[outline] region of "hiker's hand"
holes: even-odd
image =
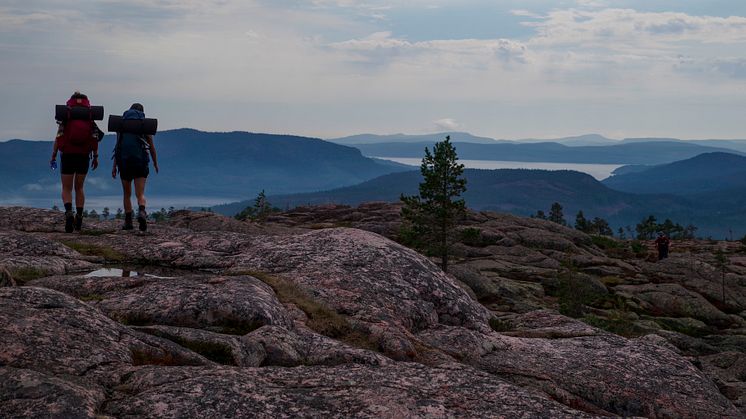
[[[115,179],[116,179],[117,173],[117,168],[115,165],[112,169],[112,178]]]
[[[159,166],[157,162],[154,162],[153,164],[154,166],[154,170],[155,168],[156,173],[159,173]]]
[[[91,165],[92,169],[95,170],[97,169],[99,165],[98,158],[97,156],[94,156]]]

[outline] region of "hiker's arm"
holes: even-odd
[[[156,149],[154,145],[153,138],[151,135],[147,135],[146,140],[149,146],[150,153],[156,173],[159,173],[159,165],[158,165]]]
[[[93,159],[91,165],[94,171],[95,170],[96,170],[99,164],[98,159],[98,152],[99,144],[97,140],[95,140],[92,149]]]
[[[59,148],[59,143],[58,145],[59,140],[63,134],[63,128],[62,124],[60,124],[53,144],[53,150],[50,162],[55,161],[56,159]]]
[[[53,151],[51,156],[50,163],[54,161],[56,161],[56,159],[58,151],[58,140],[56,137],[53,143]]]

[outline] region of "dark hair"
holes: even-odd
[[[141,112],[144,112],[144,108],[142,104],[139,103],[135,103],[131,105],[130,109],[133,110],[137,110]]]
[[[78,91],[75,91],[73,95],[72,94],[71,99],[88,99],[86,95]]]

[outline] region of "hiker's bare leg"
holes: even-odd
[[[146,178],[134,178],[135,189],[135,193],[137,198],[138,205],[142,206],[146,206],[146,199],[144,195],[146,180]]]
[[[65,175],[61,175],[62,187],[62,191],[61,196],[64,204],[68,203],[72,203],[72,192],[74,180],[74,175]]]
[[[80,208],[84,207],[85,202],[84,183],[86,176],[85,174],[74,174],[75,197],[76,207]]]
[[[121,181],[123,189],[123,204],[125,213],[131,213],[133,209],[132,208],[131,198],[132,190],[132,180],[122,180]]]

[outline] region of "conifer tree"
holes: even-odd
[[[582,210],[581,210],[576,214],[575,229],[588,233],[590,229],[589,223],[586,218],[585,218]]]
[[[441,258],[441,268],[447,272],[449,249],[453,240],[453,233],[458,222],[465,214],[465,201],[459,197],[466,191],[466,179],[462,178],[464,166],[458,163],[456,150],[450,141],[450,135],[445,140],[435,144],[432,152],[427,148],[420,168],[423,179],[419,186],[419,195],[413,196],[400,196],[404,206],[402,210],[402,218],[409,226],[411,235],[417,239],[413,245]]]
[[[562,225],[568,224],[564,218],[563,212],[563,208],[561,204],[557,202],[552,204],[548,218],[548,220],[556,223]]]

